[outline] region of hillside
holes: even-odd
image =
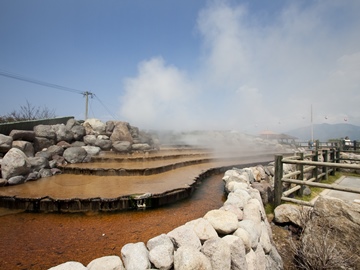
[[[356,140],[360,141],[360,126],[356,126],[351,124],[329,124],[323,123],[325,124],[315,124],[313,127],[314,140],[326,141],[330,139],[343,138],[347,136],[352,140]],[[294,136],[298,138],[302,141],[308,141],[311,137],[311,126],[307,126],[289,131],[284,133],[289,135]]]

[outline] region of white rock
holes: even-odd
[[[149,253],[144,243],[143,242],[139,242],[137,243],[131,243],[127,244],[121,249],[121,253],[125,268],[128,270],[148,269],[151,265],[149,259]]]
[[[245,251],[245,247],[244,243],[241,238],[234,235],[227,235],[222,239],[227,242],[230,247],[231,261],[231,269],[234,270],[245,270],[247,269],[247,265],[245,257],[246,253]]]
[[[224,270],[228,269],[230,270],[231,266],[231,256],[230,247],[228,243],[224,240],[222,238],[216,237],[217,238],[212,238],[206,241],[203,245],[201,249],[201,252],[205,254],[209,259],[211,263],[212,267],[213,270]]]
[[[172,240],[174,244],[175,248],[177,248],[183,246],[190,246],[196,249],[200,249],[201,245],[200,239],[199,238],[194,231],[192,226],[187,225],[183,225],[179,227],[178,227],[171,231],[167,234]]]
[[[149,250],[149,258],[156,268],[164,270],[170,269],[173,265],[173,259],[174,247],[170,237],[165,234],[162,234],[158,236],[151,239],[147,242],[147,247]]]
[[[233,235],[238,237],[243,241],[246,253],[248,253],[251,249],[251,244],[250,235],[246,230],[242,228],[238,228],[234,233]]]
[[[221,210],[211,210],[204,216],[205,220],[206,218],[214,228],[219,234],[229,234],[235,231],[238,227],[238,221],[237,216],[233,213],[227,211]]]
[[[251,247],[254,249],[256,248],[259,242],[260,237],[261,233],[261,227],[260,222],[258,223],[253,222],[255,221],[249,220],[243,220],[239,222],[239,228],[242,228],[248,232],[250,236]]]
[[[106,256],[95,259],[88,264],[87,267],[90,270],[125,270],[125,269],[121,260],[119,256],[112,255],[114,256]]]
[[[212,270],[212,268],[210,260],[202,253],[197,249],[193,247],[189,246],[182,246],[176,250],[174,254],[174,269],[179,270],[189,270],[193,269],[194,270],[198,269],[205,270]]]
[[[200,219],[193,220],[189,222],[186,223],[186,225],[188,225],[192,227],[194,231],[201,241],[205,241],[209,239],[214,237],[218,237],[218,235],[214,228],[212,226],[209,221],[203,218],[198,218]]]
[[[67,262],[66,262],[57,266],[52,267],[47,270],[87,270],[88,268],[84,266],[84,265],[79,262],[71,261]]]

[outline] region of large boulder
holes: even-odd
[[[87,156],[87,154],[86,150],[81,147],[72,147],[68,148],[64,151],[63,156],[67,162],[72,163],[80,163],[84,161]]]
[[[234,232],[238,227],[238,220],[237,216],[233,213],[227,211],[221,210],[212,210],[208,212],[207,212],[204,218],[210,222],[210,223],[219,234],[228,234]]]
[[[88,264],[87,267],[88,270],[125,270],[125,269],[120,257],[118,256],[113,255],[111,256],[106,256],[95,259]]]
[[[186,225],[188,225],[192,227],[194,231],[201,241],[205,241],[209,239],[214,237],[218,237],[218,235],[214,228],[212,227],[211,223],[207,220],[203,218],[200,218],[193,220],[186,223]]]
[[[144,243],[143,242],[139,242],[137,243],[130,243],[123,246],[121,250],[121,254],[123,259],[125,268],[128,270],[148,269],[152,266],[149,260],[149,253]]]
[[[37,152],[49,147],[55,144],[55,139],[51,139],[43,137],[35,137],[34,142],[34,151]]]
[[[191,246],[181,246],[181,247],[177,249],[174,253],[174,269],[179,270],[199,269],[204,270],[212,270],[212,268],[210,260],[201,252],[196,248]]]
[[[173,243],[176,248],[183,246],[190,246],[197,249],[200,249],[201,245],[200,239],[199,238],[193,229],[193,227],[189,225],[183,225],[179,227],[178,227],[171,231],[167,234],[172,240]]]
[[[115,123],[115,126],[111,136],[110,135],[110,140],[114,142],[115,141],[127,141],[131,143],[133,143],[133,139],[129,130],[130,126],[127,122],[122,122],[120,121]]]
[[[105,134],[106,126],[103,122],[98,119],[93,118],[91,119],[87,119],[84,123],[83,125],[85,129],[87,135],[96,135]]]
[[[325,256],[338,262],[344,269],[359,269],[360,255],[360,204],[353,202],[346,202],[340,199],[326,196],[320,196],[316,201],[313,208],[312,215],[310,215],[308,220],[305,224],[303,234],[301,238],[302,247],[301,251],[306,251],[312,262],[319,263],[319,259]]]
[[[33,157],[34,155],[34,149],[33,144],[27,141],[17,140],[18,141],[13,141],[12,146],[19,149],[25,153],[28,157]]]
[[[231,269],[231,257],[230,246],[224,239],[217,237],[206,240],[201,249],[202,253],[204,253],[209,259],[211,263],[212,267],[212,269]]]
[[[0,134],[0,153],[6,153],[8,151],[12,148],[13,138],[11,136],[7,136],[2,134]]]
[[[74,139],[74,135],[72,131],[69,129],[63,124],[57,124],[59,125],[54,125],[53,128],[56,134],[56,141],[58,142],[63,141],[70,142]]]
[[[127,152],[131,150],[131,143],[128,141],[117,141],[113,142],[112,146],[115,152]]]
[[[84,266],[84,265],[79,262],[72,261],[68,261],[68,262],[63,263],[59,265],[50,268],[47,270],[88,270],[88,268]]]
[[[40,137],[50,139],[54,141],[56,141],[56,134],[52,126],[50,125],[38,125],[34,127],[35,137]]]
[[[70,129],[73,134],[74,140],[79,141],[83,139],[83,138],[86,134],[85,128],[83,126],[79,125],[76,125],[74,126]]]
[[[12,130],[9,135],[10,136],[12,137],[14,141],[19,140],[27,141],[29,142],[33,142],[35,138],[35,133],[34,131],[26,130]]]
[[[173,265],[173,259],[174,247],[170,237],[165,234],[162,234],[158,236],[151,239],[147,242],[147,247],[149,251],[149,258],[151,262],[157,269],[161,269],[165,270],[170,269]]]
[[[2,177],[6,179],[9,179],[14,176],[25,175],[27,175],[31,170],[31,165],[26,155],[20,150],[16,148],[11,148],[6,154],[3,159],[2,162],[1,167]]]

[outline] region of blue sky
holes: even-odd
[[[279,132],[310,125],[310,108],[312,103],[314,123],[348,123],[360,126],[360,0],[274,1],[261,0],[249,1],[184,0],[180,1],[162,0],[108,0],[104,1],[84,0],[41,0],[1,0],[0,5],[0,71],[70,88],[94,93],[97,97],[90,100],[89,117],[104,120],[121,120],[144,129],[226,129],[257,133],[268,128]],[[80,93],[60,90],[0,76],[0,116],[15,110],[29,101],[32,105],[54,109],[57,116],[72,115],[82,120],[85,113],[85,99]]]

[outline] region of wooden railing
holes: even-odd
[[[289,157],[283,157],[283,155],[276,155],[275,158],[274,193],[274,203],[275,207],[281,204],[282,201],[292,202],[303,205],[313,206],[313,203],[293,198],[289,198],[288,196],[295,193],[301,197],[305,186],[316,187],[341,191],[356,193],[360,194],[360,188],[355,188],[336,185],[331,185],[318,182],[323,179],[327,179],[329,174],[334,175],[336,170],[341,169],[349,169],[360,170],[360,165],[352,164],[339,163],[341,159],[340,158],[340,149],[336,148],[325,149],[313,151],[312,154],[304,155],[304,153],[299,153],[298,155]],[[283,164],[295,164],[297,168],[293,172],[283,175]],[[283,183],[295,184],[295,186],[290,188],[287,190],[283,190]],[[312,172],[312,177],[306,180],[303,175],[307,172]],[[319,162],[318,159],[319,154],[323,156],[324,162]],[[360,160],[351,159],[354,161],[360,161]]]

